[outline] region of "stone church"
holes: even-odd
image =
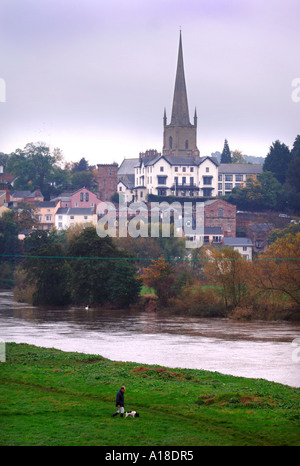
[[[258,164],[219,164],[217,158],[206,156],[201,158],[197,143],[197,114],[195,110],[192,124],[190,120],[183,56],[182,37],[180,31],[177,65],[171,117],[168,124],[165,109],[163,119],[163,145],[161,154],[155,150],[150,150],[139,154],[139,158],[124,159],[118,170],[118,192],[124,194],[128,202],[135,201],[146,201],[148,193],[166,197],[170,195],[189,198],[198,197],[215,197],[229,193],[235,186],[239,186],[251,176],[256,177],[262,170],[262,166]]]

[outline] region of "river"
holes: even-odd
[[[97,354],[112,360],[161,365],[176,368],[202,369],[227,374],[252,378],[261,378],[300,388],[300,322],[266,322],[262,321],[248,322],[233,321],[229,319],[211,319],[195,317],[175,316],[156,313],[98,310],[75,307],[66,310],[37,308],[27,304],[14,302],[12,292],[0,292],[0,339],[5,348],[5,342],[27,343],[45,347],[53,347],[61,350]]]

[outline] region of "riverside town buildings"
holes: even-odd
[[[168,123],[166,109],[163,115],[163,143],[161,152],[152,149],[140,154],[137,158],[124,159],[120,166],[115,163],[97,165],[97,192],[92,192],[84,187],[74,192],[65,192],[46,203],[38,190],[32,193],[27,191],[8,191],[8,181],[13,185],[13,176],[2,172],[4,167],[0,167],[0,214],[8,208],[19,208],[20,202],[32,204],[35,208],[35,215],[39,222],[38,228],[49,230],[54,227],[60,230],[80,224],[85,225],[98,225],[102,209],[115,193],[123,194],[122,200],[130,204],[134,201],[147,204],[149,195],[183,197],[188,203],[201,197],[204,216],[203,230],[200,234],[184,232],[189,241],[197,242],[200,235],[204,243],[209,243],[217,246],[226,245],[237,249],[249,260],[252,256],[253,238],[236,238],[236,207],[219,198],[231,192],[233,188],[241,186],[250,177],[255,177],[262,172],[262,164],[230,163],[220,163],[216,157],[208,156],[201,156],[197,143],[197,128],[198,122],[196,109],[191,123],[189,111],[184,69],[182,39],[180,32],[176,74],[171,115]],[[260,248],[261,239],[257,237],[254,244]],[[120,217],[118,217],[114,223],[118,224]]]
[[[155,150],[149,150],[144,153],[140,153],[138,158],[124,159],[118,170],[118,192],[124,194],[128,202],[135,201],[145,201],[148,194],[153,194],[161,196],[167,196],[171,195],[190,198],[201,197],[215,197],[229,193],[235,187],[241,186],[250,177],[256,177],[262,170],[262,164],[220,164],[216,158],[207,156],[200,156],[200,152],[197,146],[197,113],[195,108],[193,123],[190,122],[183,58],[182,39],[180,34],[178,56],[171,118],[168,124],[165,109],[163,119],[163,145],[161,154]]]

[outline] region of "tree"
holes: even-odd
[[[9,157],[9,155],[7,154],[2,153],[4,152],[0,152],[0,166],[3,166],[4,170],[5,171],[6,171],[6,167]]]
[[[285,228],[277,228],[272,230],[268,236],[268,240],[269,244],[272,244],[280,238],[282,238],[286,237],[291,234],[295,236],[298,233],[300,233],[300,218],[293,223],[288,224]]]
[[[264,254],[259,256],[259,260],[256,264],[254,278],[256,288],[264,292],[272,292],[276,293],[278,298],[282,300],[283,295],[287,296],[294,303],[300,307],[300,232],[294,234],[289,234],[276,240],[268,249]]]
[[[227,196],[227,201],[233,203],[241,210],[255,210],[259,211],[264,210],[279,210],[282,206],[283,188],[271,172],[263,172],[256,177],[258,178],[252,177],[247,180],[246,185],[238,188],[233,188],[232,193]]]
[[[263,171],[267,171],[272,172],[276,179],[282,184],[285,182],[287,169],[289,164],[292,159],[292,156],[288,146],[278,140],[276,140],[272,145],[266,158],[263,167]]]
[[[6,284],[12,284],[13,272],[16,265],[18,261],[17,255],[21,252],[19,243],[18,238],[18,227],[15,221],[13,211],[8,211],[3,213],[2,217],[0,217],[0,286],[6,286]]]
[[[168,302],[169,298],[175,296],[175,292],[174,287],[175,280],[174,269],[169,261],[168,263],[162,255],[159,259],[151,261],[151,265],[147,268],[144,268],[142,277],[144,285],[154,288],[160,302],[161,306],[166,306]]]
[[[294,142],[293,147],[291,151],[291,152],[293,159],[297,157],[300,157],[300,135],[297,135],[297,136]]]
[[[84,158],[81,158],[79,162],[76,162],[72,164],[72,168],[71,169],[72,173],[78,172],[89,171],[93,171],[94,167],[95,166],[90,166],[87,160],[83,157]]]
[[[21,232],[23,230],[30,230],[37,227],[39,223],[35,214],[36,210],[35,206],[29,203],[24,202],[20,202],[18,205],[18,209],[14,211],[14,219],[18,226],[18,230]]]
[[[141,288],[141,281],[136,278],[136,270],[134,266],[128,259],[124,258],[120,258],[115,264],[109,275],[108,279],[107,286],[109,293],[109,300],[117,306],[123,307],[127,307],[131,304],[136,301],[139,295]]]
[[[18,149],[10,155],[7,165],[7,171],[18,177],[14,184],[15,188],[33,191],[39,188],[45,198],[49,200],[53,188],[55,169],[61,161],[62,157],[61,153],[59,149],[55,149],[51,155],[50,150],[44,143],[28,143],[23,150]]]
[[[241,304],[243,298],[247,297],[247,282],[248,270],[251,266],[251,263],[242,258],[239,252],[229,247],[225,247],[219,250],[215,248],[207,248],[207,261],[204,267],[205,277],[212,283],[219,287],[221,295],[223,298],[226,309],[230,308],[234,308]]]
[[[232,163],[231,154],[228,143],[227,139],[225,139],[224,143],[224,147],[221,156],[221,163]]]
[[[76,171],[71,175],[71,179],[72,189],[76,190],[85,187],[90,190],[93,189],[95,178],[94,173],[89,171]]]
[[[33,250],[31,254],[33,257],[26,258],[23,266],[29,279],[29,283],[34,286],[33,299],[32,301],[34,305],[65,305],[70,303],[70,289],[69,285],[70,277],[70,266],[64,258],[64,251],[61,244],[48,242],[43,247]]]
[[[296,193],[300,193],[300,156],[297,156],[289,163],[286,174],[286,178],[287,184],[288,184],[294,189]]]
[[[239,150],[233,150],[235,151],[231,151],[231,157],[232,163],[246,163],[246,162],[241,151]]]
[[[127,256],[124,252],[118,251],[110,237],[101,238],[98,236],[94,227],[87,227],[77,236],[71,238],[68,248],[68,256],[72,257],[70,264],[71,268],[71,289],[73,302],[80,304],[102,305],[109,302],[112,303],[116,300],[117,292],[119,297],[115,304],[130,304],[136,297],[136,293],[138,288],[133,286],[135,282],[135,267],[119,263],[119,261],[126,260]],[[119,278],[120,282],[118,288],[118,292],[114,288]]]

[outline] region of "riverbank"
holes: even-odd
[[[1,394],[0,399],[1,445],[62,445],[151,446],[244,445],[300,445],[299,427],[300,389],[294,388],[260,379],[250,379],[225,375],[215,372],[187,369],[173,369],[157,366],[134,363],[112,361],[96,355],[66,352],[23,344],[6,343],[6,362],[0,363]],[[122,383],[126,385],[126,409],[139,411],[140,418],[110,418],[114,408],[115,395]]]

